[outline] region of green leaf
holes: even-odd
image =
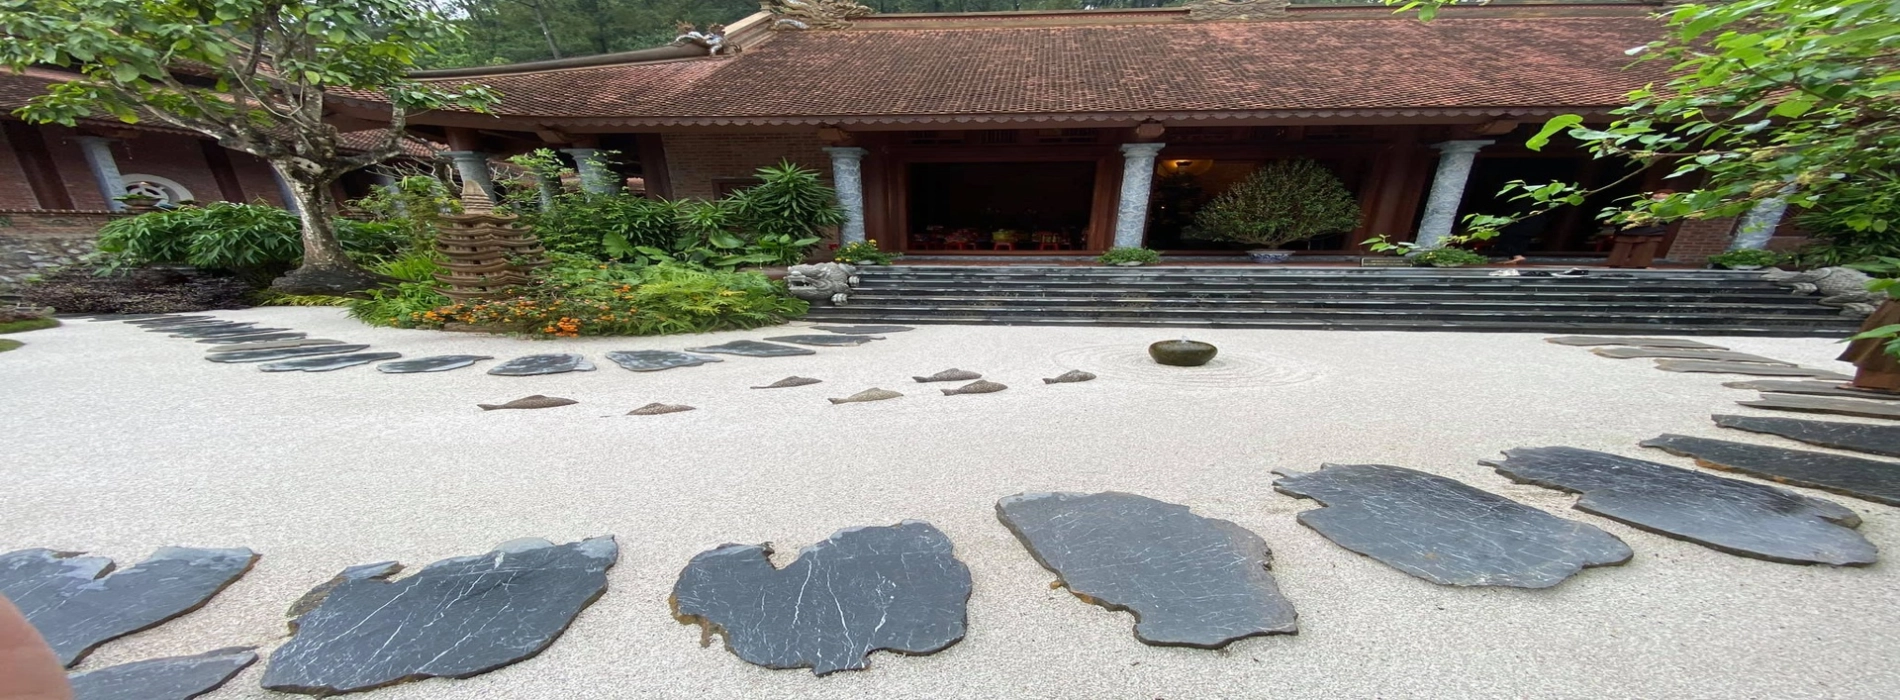
[[[1552,118],[1546,122],[1540,130],[1526,141],[1526,147],[1532,150],[1540,150],[1550,142],[1551,137],[1558,133],[1581,124],[1583,120],[1582,115],[1564,114]]]

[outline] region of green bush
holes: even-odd
[[[888,265],[901,254],[886,252],[879,248],[875,240],[853,242],[842,246],[833,253],[833,261],[842,263],[866,265]]]
[[[1470,265],[1480,265],[1488,262],[1489,258],[1481,254],[1462,249],[1445,247],[1422,251],[1412,255],[1411,259],[1415,265],[1437,267],[1458,267]]]
[[[1796,267],[1809,268],[1849,265],[1900,256],[1900,211],[1900,177],[1887,173],[1876,173],[1861,179],[1855,186],[1842,188],[1829,193],[1818,206],[1797,216],[1794,221],[1810,234],[1809,244],[1790,254],[1784,262]]]
[[[1358,226],[1361,214],[1358,202],[1334,174],[1323,165],[1305,158],[1272,162],[1262,167],[1200,209],[1189,235],[1195,238],[1233,242],[1273,248],[1327,234],[1349,231]]]
[[[846,213],[838,204],[835,190],[823,184],[816,172],[801,168],[787,161],[756,171],[761,183],[730,195],[732,222],[741,236],[759,253],[774,257],[772,264],[788,265],[801,263],[821,239],[821,229],[842,225],[846,220]]]
[[[401,283],[368,291],[365,298],[348,300],[346,304],[350,316],[370,324],[409,328],[416,327],[421,314],[452,303],[451,299],[437,291],[439,284],[433,276],[443,270],[431,253],[424,251],[413,251],[402,256],[375,263],[369,267],[372,272],[403,280]]]
[[[532,225],[537,236],[549,251],[598,259],[625,259],[636,256],[636,248],[642,246],[665,248],[673,245],[680,235],[678,220],[679,204],[662,200],[653,200],[624,192],[607,194],[580,192],[563,194],[556,197],[553,205],[544,211],[524,216],[524,223]]]
[[[1770,251],[1746,249],[1729,251],[1708,257],[1710,263],[1725,268],[1748,267],[1765,267],[1774,265],[1780,260],[1780,256]]]
[[[205,269],[228,271],[255,282],[294,268],[302,256],[301,228],[297,216],[279,207],[218,201],[201,207],[185,207],[117,219],[101,227],[98,248],[104,255],[103,273],[152,264],[186,264]],[[336,221],[338,240],[349,254],[367,257],[391,254],[411,241],[401,226],[385,222],[363,222],[344,219]]]
[[[1141,247],[1115,247],[1098,257],[1097,261],[1104,265],[1115,265],[1128,262],[1134,262],[1144,265],[1158,263],[1161,258],[1159,252]]]

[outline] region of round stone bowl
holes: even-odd
[[[1192,367],[1204,365],[1215,357],[1218,351],[1214,345],[1202,342],[1182,339],[1156,342],[1147,347],[1149,354],[1156,363],[1173,366]]]

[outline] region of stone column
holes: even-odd
[[[300,206],[288,181],[276,167],[272,167],[271,171],[279,192],[280,197],[286,209],[293,214],[300,214]]]
[[[400,184],[394,176],[386,172],[378,171],[371,171],[371,175],[378,187],[382,188],[392,195],[399,195],[401,191]],[[408,214],[404,201],[395,198],[392,203],[396,211],[401,214]]]
[[[92,136],[78,136],[77,140],[81,147],[83,155],[100,191],[108,210],[113,211],[124,211],[125,203],[115,199],[126,194],[125,186],[110,147],[113,140],[104,137]]]
[[[496,194],[487,162],[488,153],[479,151],[456,150],[444,152],[451,160],[459,175],[466,181],[475,181],[492,200],[496,198]]]
[[[597,158],[600,149],[592,148],[567,148],[562,150],[574,159],[583,191],[599,194],[613,193],[619,189],[615,174],[603,166]]]
[[[1782,219],[1787,205],[1784,199],[1777,197],[1760,201],[1742,217],[1735,234],[1727,249],[1731,251],[1747,249],[1765,249]]]
[[[1146,221],[1156,157],[1165,144],[1161,143],[1126,143],[1119,148],[1124,155],[1124,168],[1112,245],[1116,247],[1139,247],[1143,245]]]
[[[1453,232],[1460,203],[1477,151],[1484,146],[1496,143],[1492,140],[1453,140],[1434,145],[1441,153],[1434,181],[1426,202],[1426,208],[1415,241],[1420,248],[1433,248],[1441,246],[1444,239]]]
[[[833,181],[839,203],[845,211],[846,219],[840,230],[840,245],[865,241],[867,237],[864,215],[864,202],[862,180],[862,159],[867,152],[863,147],[825,147],[825,151],[832,157]]]

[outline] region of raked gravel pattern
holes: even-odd
[[[612,532],[624,547],[605,594],[544,654],[471,680],[430,679],[363,695],[378,700],[841,698],[1580,698],[1888,697],[1900,683],[1900,517],[1894,508],[1790,486],[1852,508],[1887,561],[1864,568],[1797,566],[1737,557],[1571,510],[1575,496],[1511,482],[1477,462],[1506,448],[1563,444],[1689,467],[1691,462],[1636,445],[1663,432],[1800,447],[1779,438],[1716,428],[1710,413],[1770,414],[1733,405],[1755,393],[1722,387],[1735,376],[1660,372],[1643,362],[1615,362],[1532,335],[1229,330],[1189,332],[1247,365],[1212,370],[1239,379],[1229,388],[1141,371],[1103,348],[1136,354],[1179,329],[924,326],[868,345],[790,358],[739,358],[682,371],[494,377],[475,370],[390,377],[363,366],[331,373],[272,373],[202,361],[204,346],[117,323],[76,322],[32,333],[29,345],[0,356],[0,415],[8,416],[6,488],[0,490],[0,551],[49,546],[135,562],[159,546],[249,547],[265,555],[253,571],[198,612],[103,646],[76,670],[247,644],[266,654],[283,642],[285,606],[344,567],[374,561],[432,562],[526,536],[565,542]],[[775,542],[778,565],[841,528],[923,519],[946,532],[974,576],[967,638],[932,656],[880,655],[869,670],[823,677],[753,667],[671,618],[666,595],[692,556],[725,542]],[[1022,491],[1134,492],[1245,526],[1272,546],[1275,578],[1301,614],[1301,634],[1238,640],[1222,652],[1145,646],[1129,635],[1130,617],[1076,601],[996,521],[994,501]],[[1443,475],[1618,535],[1636,551],[1629,565],[1588,570],[1549,590],[1455,589],[1430,584],[1332,544],[1293,519],[1317,504],[1273,492],[1273,467],[1310,471],[1326,462],[1392,464]],[[331,308],[275,308],[210,313],[417,356],[521,354],[683,348],[811,331],[803,324],[709,335],[540,341],[364,327]],[[1013,388],[977,397],[914,391],[897,400],[834,407],[823,400],[873,386],[916,386],[909,376],[954,365]],[[1845,372],[1833,339],[1706,338],[1727,348]],[[473,406],[539,393],[582,401],[560,410],[483,412]],[[283,698],[259,688],[260,662],[206,700]],[[700,409],[646,420],[620,415],[654,401]],[[791,373],[826,380],[810,387],[752,391]],[[1070,368],[1102,375],[1086,384],[1041,384]],[[1101,358],[1101,367],[1055,360]]]

